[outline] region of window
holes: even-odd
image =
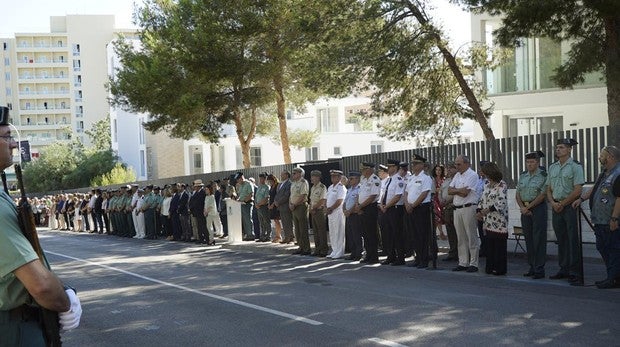
[[[10,72],[5,72],[5,79],[6,81],[10,81],[11,77],[10,79]]]
[[[383,143],[381,142],[373,142],[372,141],[370,151],[371,149],[371,154],[380,153],[384,152],[383,151],[383,147],[382,149]]]
[[[146,161],[145,150],[140,150],[140,176],[142,177],[146,176]]]
[[[289,120],[294,118],[294,110],[287,110],[286,113],[286,119]]]
[[[7,86],[6,91],[6,96],[11,96],[12,92],[11,88],[8,88]]]
[[[509,122],[508,137],[532,135],[559,131],[563,131],[563,116],[515,116],[513,117],[509,117]]]
[[[341,148],[339,147],[334,147],[333,150],[333,154],[336,155],[341,155]]]
[[[117,142],[117,135],[118,137],[117,128],[117,119],[114,119],[113,121],[112,138],[112,142]]]
[[[262,166],[261,155],[261,148],[259,147],[251,147],[250,150],[250,158],[251,166]]]
[[[333,107],[331,108],[317,109],[316,119],[317,123],[317,130],[320,132],[338,132],[338,119],[337,108]]]
[[[4,65],[6,66],[10,65],[10,58],[6,57],[4,59]]]
[[[318,147],[314,146],[315,147],[310,147],[305,149],[306,155],[306,161],[314,161],[319,159],[319,152]]]
[[[202,169],[202,153],[200,152],[195,152],[193,155],[193,161],[194,165],[193,165],[195,170],[197,171],[200,169]],[[198,149],[199,151],[199,148]]]

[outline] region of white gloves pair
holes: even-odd
[[[80,319],[82,312],[80,301],[73,289],[70,288],[65,290],[66,293],[70,301],[70,307],[69,311],[59,313],[59,321],[62,329],[66,331],[67,330],[71,330],[77,328],[79,325]]]

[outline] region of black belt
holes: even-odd
[[[362,209],[365,209],[372,206],[377,206],[378,203],[376,202],[372,202],[374,203],[367,204],[366,206],[362,207]]]
[[[458,209],[468,207],[478,205],[475,203],[466,203],[468,204],[460,205],[454,205],[454,209]]]
[[[19,322],[40,321],[40,308],[26,305],[25,304],[18,307],[12,309],[8,311],[0,311],[0,317],[4,318],[4,320]]]

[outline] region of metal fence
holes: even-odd
[[[454,159],[459,154],[467,155],[471,159],[472,169],[478,170],[480,160],[497,161],[491,154],[491,140],[413,149],[406,149],[398,151],[351,156],[319,162],[310,162],[278,165],[191,175],[151,180],[147,183],[161,186],[177,182],[190,183],[196,179],[201,179],[206,182],[224,178],[239,171],[243,172],[245,176],[258,178],[258,174],[265,171],[276,175],[285,170],[289,171],[296,166],[310,166],[321,163],[328,163],[332,166],[336,161],[345,173],[354,170],[358,170],[361,162],[387,163],[387,159],[396,159],[402,161],[409,161],[414,152],[426,158],[431,168],[436,164],[443,164]],[[540,164],[547,167],[555,161],[554,149],[557,139],[569,137],[574,139],[579,143],[573,148],[572,157],[583,164],[586,183],[593,183],[600,172],[600,166],[598,162],[598,156],[601,148],[608,145],[609,127],[590,128],[500,139],[495,140],[499,145],[501,152],[504,157],[508,172],[504,173],[507,182],[516,182],[520,173],[524,171],[524,155],[529,151],[541,150],[545,155]],[[86,191],[91,188],[64,190],[67,192]],[[120,185],[113,185],[102,189],[116,188]],[[145,182],[127,182],[132,183],[145,184]]]

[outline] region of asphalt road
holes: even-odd
[[[619,344],[620,289],[599,290],[594,287],[571,287],[565,282],[546,279],[533,281],[522,277],[523,259],[510,259],[509,276],[503,277],[449,271],[450,263],[435,271],[379,265],[364,266],[356,262],[322,260],[310,257],[201,246],[172,242],[127,239],[108,236],[45,231],[39,235],[55,272],[64,280],[78,289],[84,311],[80,327],[63,335],[64,346],[406,346],[431,345],[435,346],[560,345],[610,346]],[[588,261],[586,271],[593,279],[601,279],[605,273],[600,263]]]

